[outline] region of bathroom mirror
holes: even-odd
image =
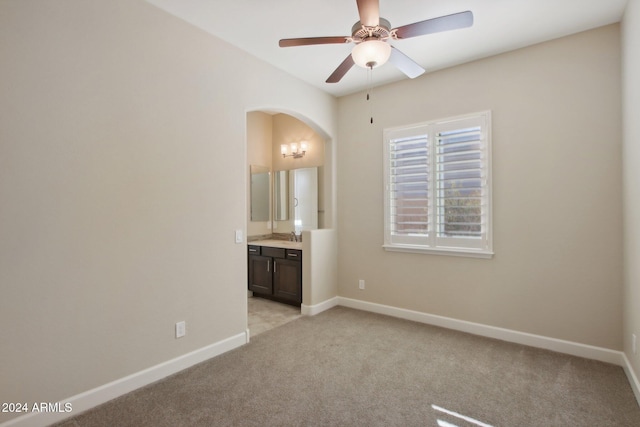
[[[278,171],[274,173],[274,221],[287,221],[289,218],[289,209],[288,205],[289,197],[289,171]]]
[[[285,232],[294,231],[299,234],[302,230],[318,229],[318,167],[313,167],[274,172],[274,220],[281,223],[276,228],[280,231]]]
[[[313,230],[318,228],[318,176],[317,167],[297,169],[290,171],[290,181],[291,195],[290,202],[292,206],[294,221],[295,232],[299,233],[303,230]]]
[[[268,167],[263,166],[251,165],[250,168],[250,215],[251,221],[269,221],[270,217],[269,213],[270,209],[269,197],[270,193],[270,172]]]

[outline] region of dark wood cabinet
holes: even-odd
[[[302,251],[295,249],[274,248],[265,246],[249,245],[248,254],[248,289],[258,296],[272,299],[294,305],[300,305],[302,301]]]
[[[256,255],[249,255],[249,290],[257,293],[272,294],[273,292],[273,278],[271,270],[272,268],[272,258]]]

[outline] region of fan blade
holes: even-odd
[[[357,0],[357,5],[359,13],[360,19],[360,23],[365,26],[374,27],[379,25],[379,0]]]
[[[326,83],[335,83],[339,82],[342,78],[355,64],[352,58],[351,53],[338,67],[331,75],[326,81]]]
[[[473,22],[473,13],[470,11],[457,13],[410,24],[396,28],[395,33],[398,39],[402,39],[451,30],[463,28],[472,26]]]
[[[426,71],[418,64],[410,58],[400,51],[392,46],[391,54],[389,60],[393,64],[401,71],[405,74],[410,78],[414,78],[419,76]]]
[[[302,46],[309,45],[332,44],[340,44],[349,42],[349,38],[342,36],[340,37],[318,37],[302,38],[282,39],[278,42],[280,47],[285,47]]]

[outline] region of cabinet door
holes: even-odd
[[[248,273],[249,279],[248,288],[252,291],[258,293],[271,295],[273,290],[272,274],[273,262],[271,257],[260,256],[256,255],[249,255],[249,262]]]
[[[273,292],[274,296],[294,302],[298,303],[302,303],[302,269],[301,262],[285,259],[274,259]]]

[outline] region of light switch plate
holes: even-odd
[[[235,243],[242,243],[243,241],[243,231],[240,229],[236,230],[235,231]]]
[[[176,323],[176,331],[175,329],[176,334],[176,338],[180,338],[185,336],[186,334],[186,323],[185,321],[181,321]]]

